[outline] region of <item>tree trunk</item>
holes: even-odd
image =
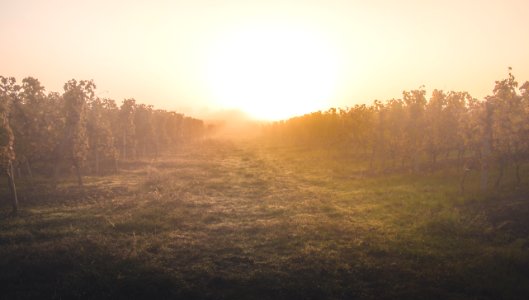
[[[99,152],[97,149],[95,152],[95,171],[96,175],[99,175],[100,173],[100,161]]]
[[[464,169],[462,178],[460,182],[460,186],[461,194],[464,194],[465,192],[465,183],[467,176],[467,174],[471,171],[469,170],[465,170]]]
[[[83,187],[83,185],[81,173],[79,162],[76,160],[74,160],[73,163],[78,181],[78,183],[79,187]]]
[[[414,154],[413,161],[413,169],[414,173],[419,173],[420,171],[420,166],[419,153],[415,152]]]
[[[463,160],[465,153],[465,149],[463,148],[459,148],[458,151],[457,158],[458,164],[460,164],[464,161]]]
[[[480,185],[480,187],[481,191],[485,191],[487,190],[488,182],[488,172],[489,170],[488,163],[487,159],[483,159],[481,163]]]
[[[503,159],[500,160],[499,169],[499,174],[496,180],[495,184],[495,188],[498,189],[500,185],[500,183],[503,177],[505,167],[505,163]]]
[[[159,142],[155,142],[154,145],[154,152],[155,158],[158,158],[159,156],[158,150],[158,146]]]
[[[26,158],[25,163],[26,170],[28,174],[30,179],[33,179],[33,177],[31,165],[28,159],[27,160]]]
[[[117,157],[114,157],[114,172],[115,172],[117,173],[119,169],[118,166],[118,161]]]
[[[16,168],[12,167],[15,169],[16,169],[16,171],[18,178],[22,178],[22,174],[20,166],[20,162],[19,164],[18,162]]]
[[[437,151],[433,151],[431,154],[431,170],[435,170],[436,168],[437,163],[438,153]]]
[[[373,146],[373,148],[371,152],[369,163],[369,169],[372,173],[374,166],[376,150],[376,146]]]
[[[59,163],[60,162],[56,161],[53,167],[53,173],[52,177],[53,181],[53,187],[56,188],[57,188],[58,180],[59,167]]]
[[[485,113],[486,113],[484,125],[484,135],[482,138],[482,145],[481,168],[481,191],[486,191],[488,184],[489,168],[491,151],[492,135],[492,115],[493,111],[491,103],[486,103],[486,109]]]
[[[127,159],[126,158],[126,145],[127,147],[126,138],[126,131],[123,132],[123,137],[122,150],[123,160]]]
[[[397,155],[394,150],[393,152],[392,150],[391,155],[391,169],[395,170],[397,165]]]
[[[515,168],[516,182],[516,186],[519,187],[521,182],[520,171],[520,163],[521,162],[517,161],[515,163]]]
[[[12,211],[14,215],[16,215],[18,211],[18,201],[15,183],[14,179],[13,168],[12,162],[9,162],[7,167],[6,174],[7,172],[8,182],[9,187],[12,197]]]

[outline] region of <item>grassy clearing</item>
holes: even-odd
[[[411,175],[364,176],[355,165],[342,158],[291,149],[267,148],[259,145],[212,141],[184,149],[176,155],[161,160],[132,165],[117,175],[88,179],[84,193],[67,181],[56,190],[45,189],[46,179],[36,180],[31,186],[22,180],[19,185],[22,195],[20,217],[8,217],[9,206],[5,200],[0,205],[0,284],[4,298],[86,298],[279,299],[526,299],[529,294],[529,202],[527,190],[506,190],[485,196],[473,191],[462,197],[459,192],[457,172],[449,171],[422,176]]]

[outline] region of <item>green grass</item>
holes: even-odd
[[[475,186],[462,196],[459,191],[459,179],[455,170],[440,171],[426,176],[410,174],[364,175],[357,164],[342,157],[289,148],[268,148],[248,143],[210,141],[183,149],[173,156],[147,163],[131,165],[118,174],[87,178],[84,192],[76,189],[74,180],[64,180],[56,190],[46,188],[47,179],[36,179],[31,186],[24,180],[20,180],[21,207],[19,217],[9,217],[9,204],[4,200],[0,205],[0,284],[3,298],[41,298],[265,299],[526,299],[529,294],[529,200],[525,189],[511,190],[507,181],[501,191],[484,195],[477,192],[477,175],[468,181]],[[3,186],[0,193],[5,200],[6,190]]]

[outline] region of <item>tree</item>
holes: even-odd
[[[14,121],[13,129],[15,137],[15,150],[17,154],[18,165],[24,164],[28,174],[32,179],[32,172],[31,163],[39,158],[43,151],[44,145],[47,141],[48,136],[41,131],[49,126],[45,113],[46,97],[44,92],[44,88],[37,79],[31,77],[23,78],[20,95],[14,102],[11,117]]]
[[[154,131],[154,127],[152,119],[153,117],[153,111],[151,105],[139,104],[136,108],[134,116],[135,132],[135,138],[140,155],[144,157],[147,156],[148,148],[152,147],[156,148],[156,140]]]
[[[434,90],[430,99],[426,105],[425,116],[425,128],[426,132],[425,137],[425,149],[428,153],[430,157],[430,164],[433,169],[436,165],[438,156],[447,144],[447,133],[444,128],[445,122],[444,116],[446,104],[446,96],[444,92],[440,90]]]
[[[87,156],[88,146],[88,139],[86,129],[86,104],[89,99],[93,99],[94,95],[95,84],[91,81],[83,81],[78,82],[73,79],[65,83],[63,96],[64,102],[64,109],[65,123],[64,138],[61,149],[65,158],[70,160],[76,172],[79,186],[83,185],[81,174],[81,167]]]
[[[166,124],[169,122],[170,116],[171,113],[164,110],[155,110],[153,118],[153,124],[155,135],[155,139],[156,139],[154,144],[155,148],[155,156],[158,156],[160,149],[164,148],[164,149],[168,147],[170,143],[171,139],[168,133]]]
[[[14,136],[9,121],[9,113],[10,107],[17,95],[20,88],[16,83],[15,78],[6,78],[0,75],[0,168],[5,175],[6,173],[8,180],[8,185],[12,195],[12,208],[13,214],[16,214],[18,210],[18,200],[13,171],[13,162],[15,158],[14,141]]]
[[[487,103],[493,107],[492,113],[491,136],[492,147],[495,161],[498,163],[499,173],[494,186],[498,187],[503,176],[505,170],[511,163],[515,164],[517,172],[517,178],[519,183],[519,167],[525,150],[526,140],[526,132],[527,115],[525,110],[522,96],[518,95],[516,91],[518,84],[511,72],[511,68],[509,68],[508,78],[500,81],[496,81],[492,96],[487,97]]]
[[[392,167],[395,168],[399,157],[401,160],[401,165],[404,165],[407,153],[406,138],[406,129],[407,117],[408,119],[405,103],[400,99],[392,99],[386,103],[386,123],[385,125],[387,129],[385,132],[384,140],[387,141],[387,145],[385,146],[387,154],[384,157],[385,160],[388,154],[392,161]]]
[[[136,107],[136,103],[135,99],[124,99],[120,108],[119,119],[119,123],[121,146],[121,159],[127,159],[132,157],[131,152],[135,150],[136,145],[135,134],[135,129],[134,116]]]
[[[102,159],[112,160],[115,171],[117,168],[117,152],[112,131],[111,121],[112,119],[111,113],[114,108],[116,108],[115,104],[112,100],[96,98],[88,100],[87,125],[87,130],[89,150],[89,156],[94,166],[94,171],[98,176],[100,173],[100,163]]]
[[[376,138],[372,135],[375,135],[375,108],[363,104],[361,105],[356,105],[343,114],[341,113],[346,131],[340,134],[341,138],[345,138],[345,140],[351,142],[351,151],[359,155],[363,155],[370,149],[374,147],[375,140]]]
[[[465,92],[459,92],[449,91],[446,96],[446,106],[444,110],[443,126],[443,130],[446,134],[447,138],[446,143],[446,156],[448,157],[451,151],[457,151],[457,157],[458,163],[461,163],[465,153],[465,128],[464,124],[468,115],[468,103],[473,101],[471,96]]]
[[[413,170],[417,172],[419,168],[420,153],[423,147],[424,129],[424,113],[427,102],[425,95],[426,91],[422,89],[421,90],[405,91],[403,93],[403,100],[406,105],[407,110],[406,137],[407,142],[406,144],[407,148],[406,152],[413,165]]]

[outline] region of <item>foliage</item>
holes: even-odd
[[[65,83],[63,94],[53,92],[47,93],[37,78],[30,77],[24,78],[21,85],[16,84],[16,78],[1,78],[1,89],[0,114],[2,123],[0,129],[2,166],[7,166],[8,162],[13,164],[19,175],[32,178],[34,174],[48,175],[67,172],[72,165],[76,171],[79,184],[82,185],[82,174],[100,174],[117,171],[118,160],[138,159],[157,156],[160,152],[173,150],[177,145],[202,137],[204,128],[202,121],[164,110],[154,110],[152,106],[137,104],[134,99],[125,99],[119,108],[113,99],[100,98],[96,96],[96,84],[92,81],[84,80],[78,81],[73,79]]]
[[[323,112],[319,111],[271,124],[265,127],[264,136],[270,141],[279,145],[294,145],[302,147],[332,149],[364,161],[371,161],[365,171],[369,173],[403,171],[419,173],[435,170],[443,166],[457,165],[466,167],[460,171],[480,170],[483,180],[482,190],[490,188],[488,181],[489,168],[496,167],[499,172],[494,185],[498,186],[507,167],[513,164],[520,185],[520,166],[529,160],[529,81],[518,89],[518,84],[510,71],[507,79],[496,82],[492,95],[481,101],[473,98],[465,92],[434,90],[428,100],[424,89],[404,91],[402,99],[394,99],[384,102],[376,100],[372,105],[358,105],[345,109],[332,109]]]

